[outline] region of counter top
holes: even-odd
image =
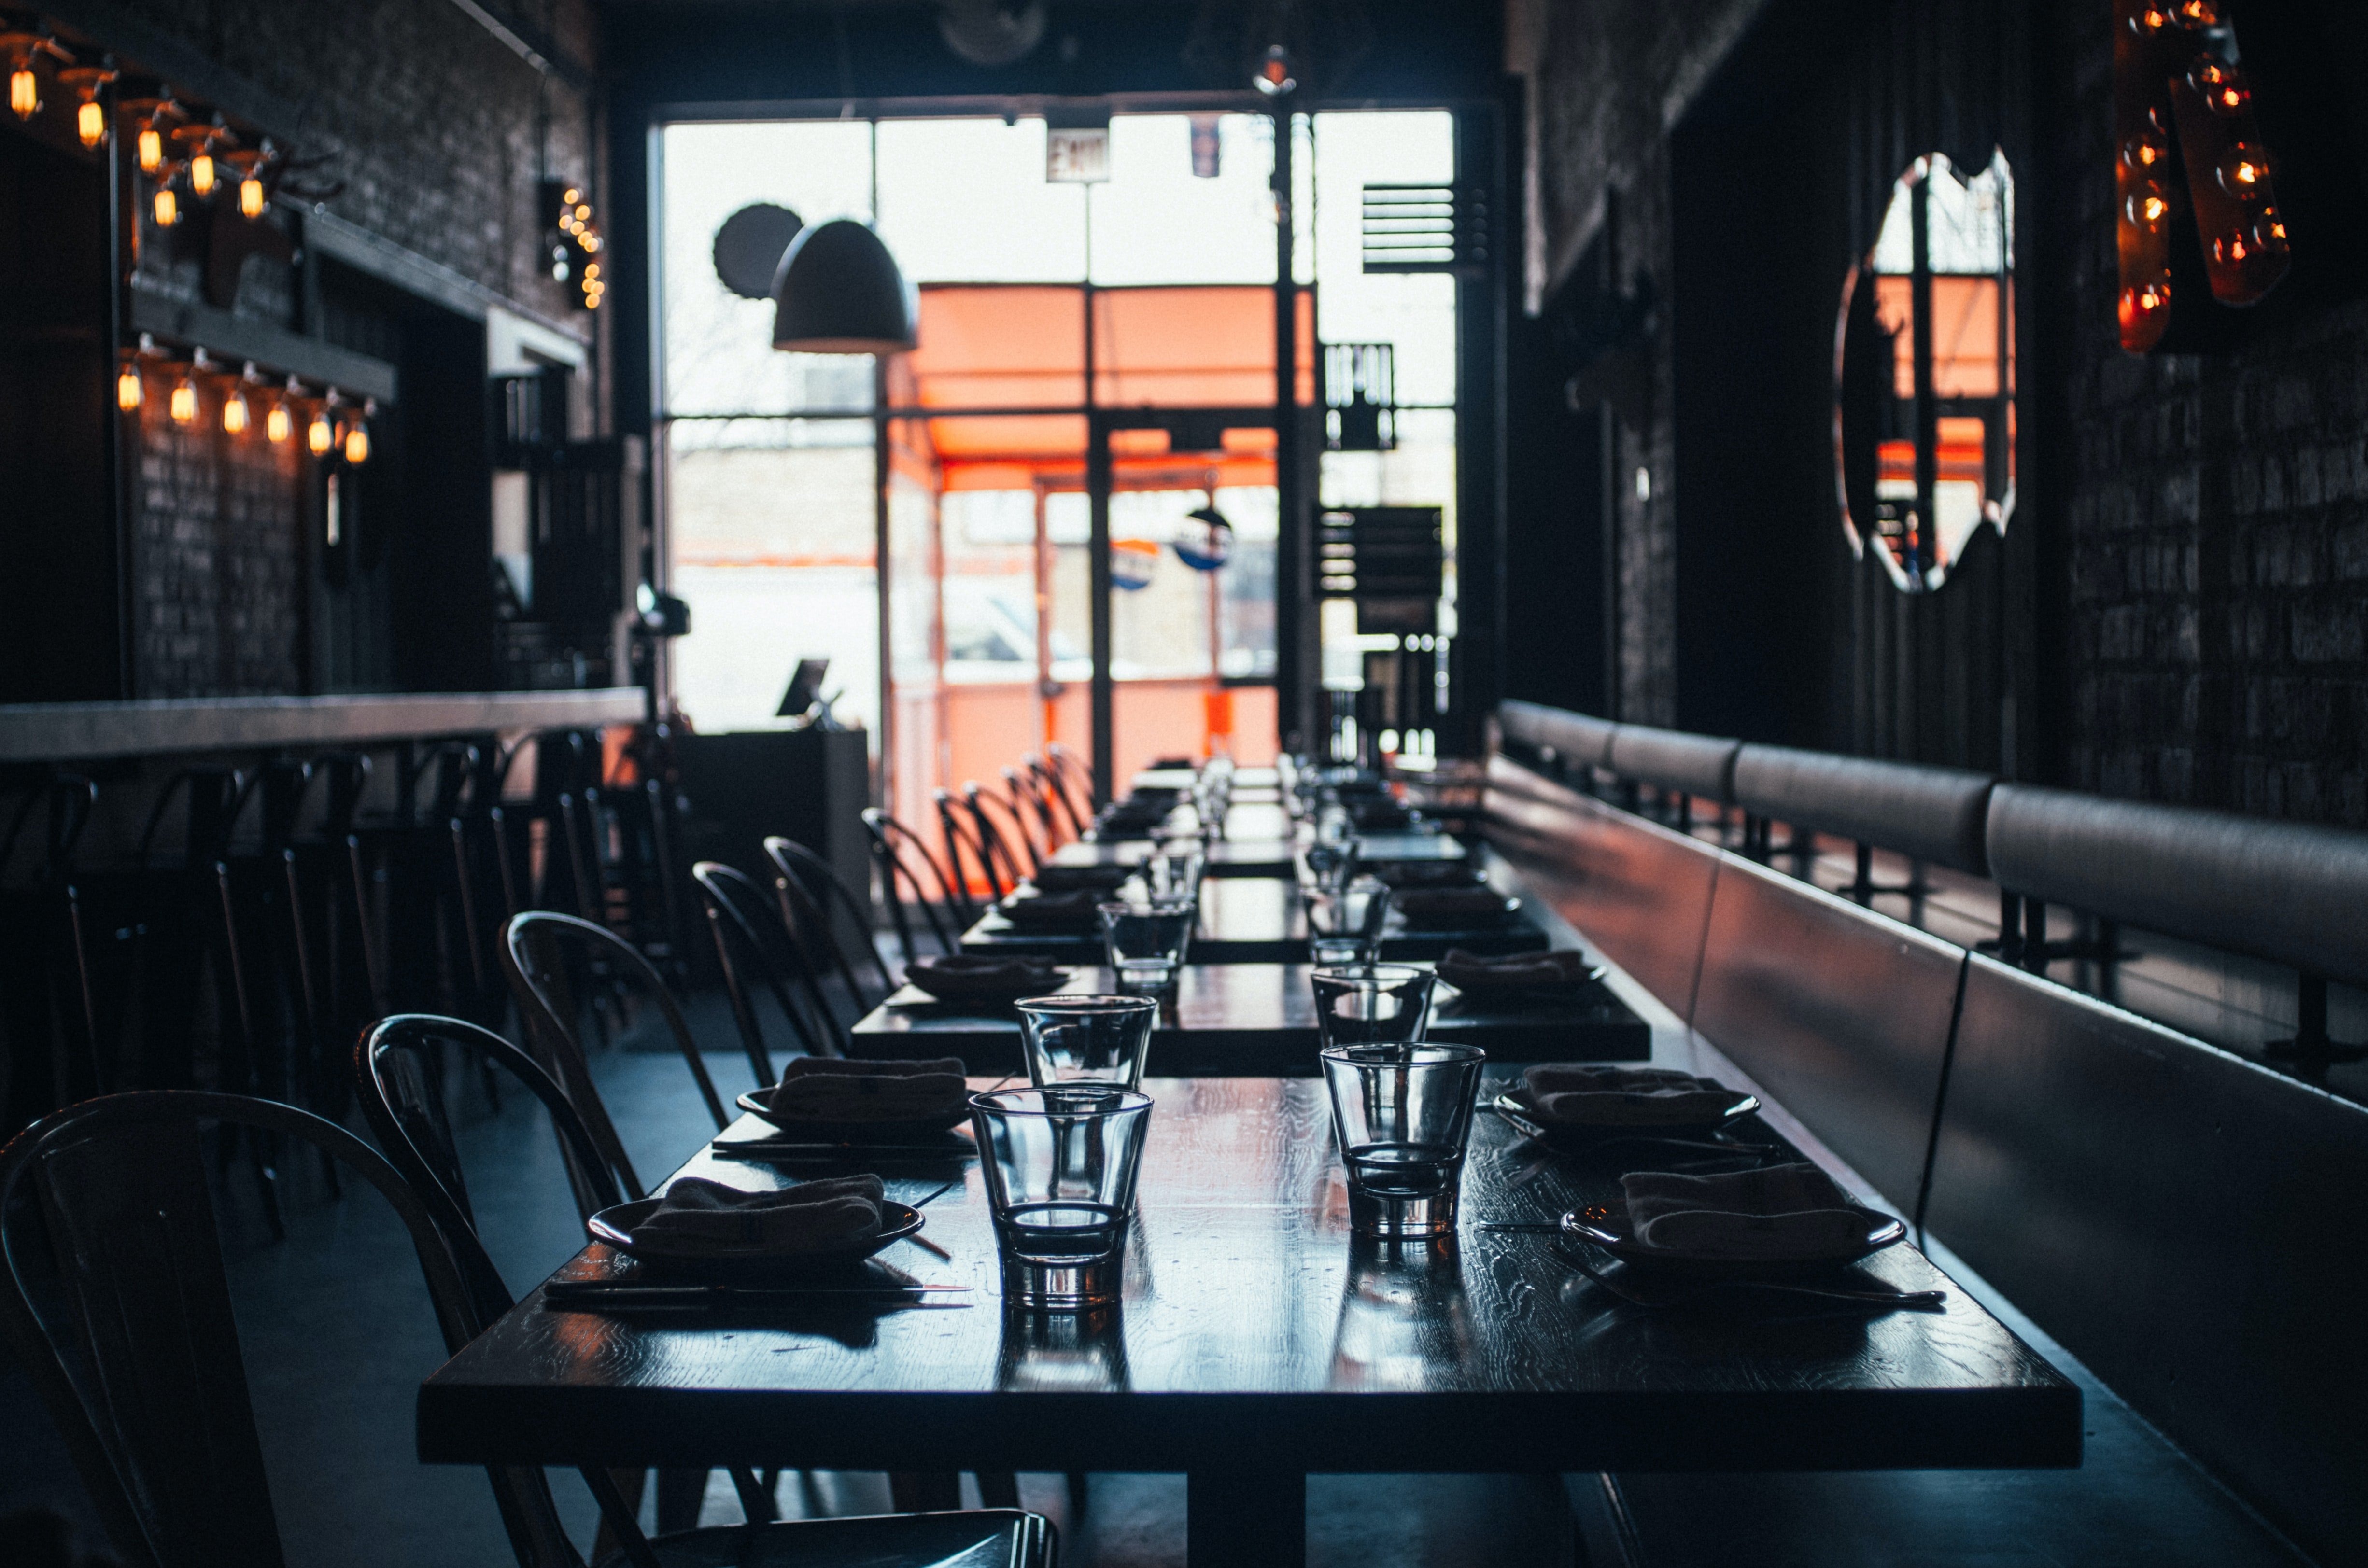
[[[474,692],[202,699],[115,702],[0,704],[0,762],[51,761],[316,744],[349,744],[424,736],[570,726],[592,727],[636,722],[644,712],[644,692],[631,687],[563,691]]]

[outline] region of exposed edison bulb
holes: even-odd
[[[324,408],[314,415],[307,428],[307,446],[315,456],[326,455],[335,444],[336,432]]]
[[[2124,332],[2143,323],[2151,321],[2169,309],[2170,298],[2170,286],[2167,282],[2127,288],[2122,290],[2119,301],[2119,317]]]
[[[2256,246],[2250,235],[2242,231],[2214,236],[2210,246],[2211,258],[2216,263],[2226,264],[2241,263],[2255,255]]]
[[[94,99],[86,99],[77,108],[77,136],[85,148],[96,148],[105,139],[107,128],[106,113],[103,106]]]
[[[2240,142],[2232,145],[2223,153],[2216,165],[2217,177],[2224,189],[2241,199],[2258,199],[2266,193],[2271,175],[2271,162],[2266,151],[2255,144]]]
[[[572,207],[581,199],[580,190],[576,187],[567,187],[563,193],[562,200],[564,205]]]
[[[142,376],[137,364],[126,362],[120,370],[116,387],[116,393],[119,409],[127,413],[139,409],[143,400],[144,389]]]
[[[366,423],[358,417],[347,427],[344,435],[343,447],[344,458],[348,464],[359,465],[368,461],[370,450],[370,443]]]
[[[2140,171],[2154,169],[2168,158],[2168,142],[2157,133],[2150,131],[2133,137],[2124,143],[2122,153],[2124,164]]]
[[[587,203],[577,203],[574,209],[574,215],[579,222],[590,220],[592,214],[592,209]]]
[[[2264,255],[2283,256],[2290,247],[2286,226],[2274,208],[2267,208],[2253,226],[2253,235],[2257,248]]]
[[[2244,111],[2249,105],[2250,92],[2240,73],[2234,68],[2208,57],[2198,62],[2189,72],[2189,82],[2212,111],[2225,117],[2232,117]]]
[[[177,223],[179,216],[176,195],[170,185],[162,185],[156,190],[154,201],[154,221],[161,227],[172,227]]]
[[[264,429],[267,439],[273,444],[283,444],[288,441],[292,432],[292,419],[285,400],[273,402],[265,417]]]
[[[153,122],[142,129],[137,137],[136,148],[138,164],[142,172],[153,175],[161,168],[163,161],[163,139],[160,131]]]
[[[2219,26],[2221,16],[2216,0],[2175,0],[2172,9],[2172,16],[2179,25],[2192,29]]]
[[[185,425],[194,423],[198,414],[198,394],[192,378],[186,372],[173,388],[169,402],[169,414],[174,422]]]
[[[41,107],[37,78],[28,59],[18,62],[10,74],[10,107],[20,119],[29,119]]]
[[[210,153],[200,151],[192,157],[189,165],[189,176],[193,194],[200,198],[208,197],[212,193],[216,180],[216,164]]]
[[[2141,36],[2148,36],[2158,33],[2170,25],[2170,16],[2160,5],[2149,5],[2140,6],[2130,17],[2128,26],[2132,31]]]
[[[256,219],[262,217],[266,204],[266,195],[261,179],[257,176],[251,175],[241,182],[239,193],[239,208],[243,217]]]
[[[222,417],[222,426],[226,433],[233,435],[244,434],[250,426],[250,409],[242,390],[233,389],[223,403]]]

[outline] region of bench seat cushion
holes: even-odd
[[[1612,736],[1618,726],[1611,721],[1534,703],[1509,699],[1498,705],[1499,724],[1506,738],[1530,752],[1550,756],[1553,764],[1569,775],[1609,766]]]
[[[1725,803],[1732,801],[1733,767],[1741,744],[1736,741],[1622,723],[1611,737],[1609,767],[1622,778],[1706,801]]]
[[[1978,876],[1987,876],[1986,824],[1994,777],[1978,772],[1748,744],[1737,754],[1734,773],[1734,801],[1755,816],[1846,837]]]

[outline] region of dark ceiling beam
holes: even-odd
[[[595,87],[595,74],[590,65],[569,57],[548,33],[511,13],[498,0],[451,0],[457,8],[537,71],[588,96]]]

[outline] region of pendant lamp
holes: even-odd
[[[843,218],[802,229],[781,259],[771,288],[777,310],[772,346],[779,350],[817,353],[892,354],[916,347],[917,298],[882,240],[866,225]]]

